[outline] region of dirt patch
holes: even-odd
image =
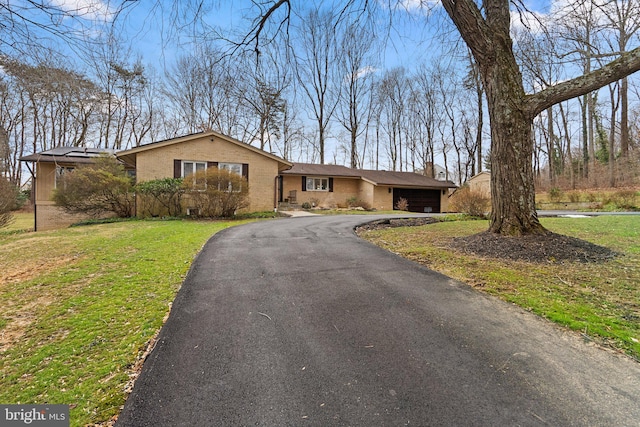
[[[483,232],[469,236],[455,238],[450,242],[450,247],[457,250],[483,257],[537,263],[552,263],[575,262],[585,263],[606,261],[615,258],[618,254],[610,249],[579,239],[550,232],[543,234],[518,237],[504,236],[488,232]],[[403,219],[389,219],[374,221],[357,228],[355,232],[396,227],[418,226],[430,224],[439,221],[435,218],[405,218]]]
[[[77,257],[59,257],[61,258],[48,259],[42,260],[35,264],[29,264],[27,261],[17,265],[8,266],[0,272],[0,284],[15,283],[28,280],[60,267],[69,265],[77,260]]]
[[[21,340],[30,326],[37,320],[39,311],[41,307],[45,307],[52,302],[52,297],[40,297],[10,312],[3,314],[3,319],[7,322],[4,328],[0,328],[0,354],[4,353],[16,343]],[[12,308],[16,305],[11,304]]]

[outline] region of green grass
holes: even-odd
[[[240,222],[186,221],[137,221],[77,227],[51,232],[0,234],[0,257],[3,261],[3,268],[0,272],[0,303],[3,308],[0,318],[0,403],[71,404],[71,426],[107,421],[117,414],[126,397],[125,388],[136,363],[161,326],[179,287],[195,256],[209,237],[218,231]]]
[[[488,222],[484,221],[443,222],[420,227],[410,227],[368,231],[361,235],[367,239],[399,254],[466,283],[483,292],[489,293],[573,330],[578,331],[602,344],[620,349],[640,360],[640,217],[603,216],[583,219],[555,218],[542,219],[543,225],[554,232],[580,238],[613,249],[622,255],[615,259],[602,263],[535,264],[482,258],[454,251],[447,246],[452,238],[472,234],[486,230]]]
[[[34,212],[26,212],[20,211],[12,213],[14,218],[13,222],[6,227],[0,229],[0,235],[4,234],[20,232],[28,231],[32,231],[34,227]]]

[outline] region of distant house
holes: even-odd
[[[249,185],[249,206],[246,211],[263,211],[277,209],[280,203],[301,204],[306,202],[328,207],[346,205],[348,200],[358,200],[377,210],[391,210],[401,198],[407,199],[409,211],[420,212],[443,212],[447,210],[449,189],[457,187],[452,182],[433,179],[415,173],[351,169],[346,167],[333,165],[293,164],[279,157],[216,132],[208,131],[151,143],[127,150],[116,152],[110,150],[63,147],[23,157],[22,161],[32,163],[31,170],[35,192],[36,230],[45,230],[67,226],[87,217],[80,215],[69,215],[53,203],[52,196],[59,177],[80,165],[93,162],[100,155],[115,155],[135,177],[138,183],[155,179],[184,177],[196,171],[211,168],[229,169],[247,178]]]
[[[481,192],[488,196],[492,195],[491,194],[491,176],[490,172],[486,171],[482,171],[469,179],[466,183],[472,191]]]
[[[451,181],[441,181],[411,172],[384,171],[353,169],[336,165],[323,165],[296,163],[291,168],[281,172],[280,184],[282,189],[281,194],[295,198],[296,204],[314,203],[321,207],[334,207],[344,205],[351,199],[364,202],[372,208],[379,210],[392,210],[401,198],[407,199],[409,212],[446,212],[448,205],[448,193],[450,188],[457,188]]]

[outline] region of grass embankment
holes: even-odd
[[[118,413],[126,397],[125,389],[134,365],[161,326],[179,287],[195,256],[207,239],[216,232],[239,222],[152,221],[137,221],[72,228],[49,232],[30,233],[8,230],[0,233],[0,306],[0,403],[71,404],[71,426],[107,421]]]
[[[578,219],[558,218],[542,219],[543,225],[554,232],[580,238],[612,249],[622,255],[605,263],[536,264],[480,258],[451,250],[448,245],[454,237],[470,235],[487,229],[487,221],[464,221],[444,222],[418,227],[410,227],[368,231],[360,234],[365,238],[387,249],[468,284],[479,290],[499,297],[583,334],[590,339],[622,350],[640,360],[640,217],[604,216]]]

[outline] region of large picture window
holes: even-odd
[[[227,170],[238,175],[243,176],[243,165],[236,163],[218,163],[218,168],[221,170]],[[226,190],[230,192],[240,192],[242,188],[235,188],[232,182],[230,180],[227,185],[228,188]],[[220,190],[224,190],[221,187]]]
[[[323,177],[306,177],[306,191],[329,191],[329,178]]]

